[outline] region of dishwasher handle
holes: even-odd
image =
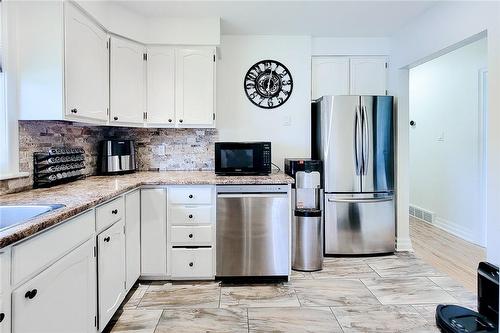
[[[216,198],[285,198],[289,195],[286,193],[218,193]]]

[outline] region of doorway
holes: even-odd
[[[410,141],[410,235],[416,254],[454,278],[472,291],[476,291],[476,274],[477,264],[485,258],[486,237],[485,174],[486,157],[487,85],[487,45],[486,38],[482,38],[410,69],[409,83]]]

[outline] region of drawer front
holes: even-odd
[[[211,246],[213,238],[212,227],[210,226],[172,226],[171,231],[171,241],[174,246],[201,246],[206,245]]]
[[[197,224],[206,224],[213,223],[212,218],[213,206],[171,206],[169,209],[169,220],[171,225]]]
[[[13,284],[15,285],[53,261],[66,254],[73,248],[87,240],[93,235],[95,227],[95,222],[94,211],[92,210],[78,216],[52,229],[50,229],[41,234],[12,247],[12,274]]]
[[[122,218],[124,213],[124,197],[119,197],[96,208],[96,228],[98,232],[102,230],[111,225]]]
[[[168,197],[169,203],[176,204],[211,204],[212,202],[213,191],[212,187],[173,187],[169,188]]]
[[[187,279],[206,278],[213,278],[213,269],[212,248],[182,249],[173,248],[172,251],[172,278],[183,278]]]

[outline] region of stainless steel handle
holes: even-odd
[[[362,170],[362,164],[361,160],[362,156],[361,157],[362,151],[362,144],[361,140],[362,136],[361,127],[361,114],[360,107],[356,105],[355,124],[354,123],[355,128],[354,147],[355,161],[356,175],[360,175]]]
[[[369,148],[370,141],[369,140],[368,118],[367,112],[365,106],[362,106],[362,123],[363,135],[362,133],[363,139],[363,149],[362,147],[363,155],[363,160],[362,171],[363,175],[367,175],[368,171]]]
[[[217,197],[220,198],[283,198],[287,197],[287,193],[236,193],[234,194],[218,194]]]
[[[328,202],[332,202],[349,203],[370,203],[383,202],[392,201],[394,197],[390,196],[392,197],[376,198],[368,198],[348,199],[328,199]]]

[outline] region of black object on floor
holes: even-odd
[[[478,267],[478,312],[456,305],[439,305],[436,309],[436,323],[443,333],[488,333],[486,332],[498,333],[499,299],[499,268],[487,262],[481,262]]]
[[[486,317],[474,311],[460,306],[452,305],[438,305],[436,312],[436,323],[443,333],[475,333],[498,332],[498,328]]]

